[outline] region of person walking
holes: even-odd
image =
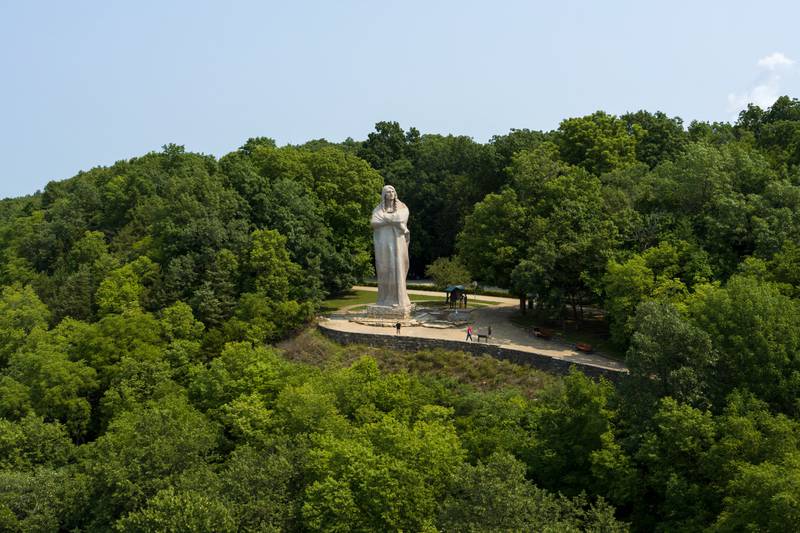
[[[401,333],[401,323],[399,322],[397,322],[395,326],[396,330],[396,335],[400,335]]]
[[[468,326],[467,331],[466,342],[472,342],[473,340],[472,334],[473,332],[472,325]]]

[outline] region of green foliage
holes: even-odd
[[[117,416],[127,411],[133,411],[139,406],[151,400],[159,400],[178,393],[182,390],[172,379],[174,371],[165,360],[140,360],[130,357],[125,357],[116,366],[114,374],[107,389],[100,400],[99,406],[102,417],[101,422],[104,425]]]
[[[413,127],[406,134],[397,122],[388,122],[384,121],[376,123],[375,132],[369,133],[358,154],[375,168],[384,169],[392,162],[403,157],[408,157],[414,145],[419,140],[419,132]]]
[[[634,255],[623,263],[611,260],[602,279],[603,289],[605,293],[605,306],[610,324],[611,336],[619,346],[624,346],[631,337],[634,327],[632,319],[638,304],[644,301],[653,299],[672,303],[677,306],[682,306],[691,288],[696,284],[707,281],[711,276],[711,270],[707,263],[707,255],[684,241],[678,241],[675,245],[665,242]]]
[[[459,256],[467,268],[476,278],[488,283],[509,287],[511,272],[524,257],[525,235],[524,207],[520,203],[516,193],[511,189],[505,189],[499,194],[488,194],[481,203],[476,204],[473,212],[465,220],[464,228],[458,238]]]
[[[733,276],[725,287],[707,287],[695,294],[689,304],[689,312],[694,321],[709,334],[715,347],[720,352],[715,375],[706,378],[717,380],[723,394],[736,388],[750,391],[783,412],[798,413],[797,399],[800,392],[800,360],[796,357],[800,350],[800,302],[783,295],[775,285],[746,277]]]
[[[688,140],[683,128],[683,122],[679,117],[670,118],[662,112],[651,113],[643,110],[633,113],[627,113],[620,117],[626,124],[628,129],[636,138],[636,158],[642,162],[653,168],[665,160],[670,160],[682,151]]]
[[[296,511],[292,487],[297,481],[297,467],[296,460],[289,451],[281,447],[272,452],[264,452],[245,445],[238,447],[229,457],[220,475],[221,493],[225,495],[226,503],[236,518],[240,530],[261,531],[282,531],[290,528],[294,522]]]
[[[5,286],[0,297],[0,367],[4,366],[12,354],[23,345],[28,334],[36,328],[46,329],[50,315],[48,308],[44,305],[30,286],[21,287]]]
[[[457,415],[456,422],[462,443],[472,456],[483,459],[500,452],[518,453],[528,447],[529,434],[528,430],[530,413],[528,401],[518,392],[512,389],[488,393],[477,393],[465,395],[457,400],[455,406]]]
[[[537,488],[525,479],[523,465],[507,453],[499,453],[491,456],[485,462],[479,461],[476,466],[466,465],[456,475],[453,492],[447,496],[440,512],[440,523],[444,530],[473,532],[530,531],[610,531],[627,531],[626,527],[615,520],[613,510],[601,501],[591,506],[581,496],[571,500],[561,497],[557,497]]]
[[[453,254],[457,236],[474,204],[489,193],[498,192],[507,179],[503,170],[511,155],[508,151],[525,144],[525,134],[513,135],[507,144],[499,141],[505,148],[499,159],[493,146],[482,145],[465,136],[420,135],[414,127],[405,132],[398,123],[379,122],[357,153],[382,174],[385,181],[395,186],[401,199],[412,208],[411,223],[413,237],[410,244],[410,269],[413,276],[422,276],[426,267],[439,257],[447,257]]]
[[[64,353],[73,361],[84,362],[96,371],[101,388],[105,388],[113,377],[118,363],[127,356],[140,360],[160,360],[167,343],[157,318],[150,314],[137,310],[131,310],[122,315],[111,314],[92,324],[66,319],[48,333],[43,342]]]
[[[64,469],[57,470],[45,468],[39,468],[28,472],[9,470],[0,470],[0,530],[12,532],[45,531],[55,531],[68,528],[79,520],[82,511],[88,503],[88,490],[89,481],[86,477]]]
[[[794,452],[800,443],[799,422],[784,415],[770,412],[768,404],[749,394],[737,392],[729,396],[723,414],[716,419],[718,440],[711,450],[709,461],[709,470],[715,473],[716,490],[721,494],[725,494],[727,490],[727,483],[734,478],[744,463],[759,464],[765,461],[781,461],[783,457]]]
[[[543,303],[559,307],[565,303],[571,304],[574,311],[585,300],[605,269],[605,264],[617,240],[617,229],[604,213],[600,181],[579,168],[569,166],[557,160],[557,148],[546,142],[532,151],[517,153],[509,170],[514,188],[505,188],[500,195],[491,194],[475,206],[459,237],[459,255],[477,278],[508,287],[521,297],[533,295]]]
[[[145,284],[148,279],[155,275],[157,267],[153,262],[146,257],[140,257],[135,261],[113,271],[101,282],[96,294],[96,298],[100,316],[116,313],[123,313],[127,311],[141,309],[145,288]]]
[[[800,245],[794,242],[787,241],[783,245],[780,251],[775,254],[769,264],[765,265],[766,275],[772,280],[782,284],[786,288],[782,291],[795,298],[800,297]]]
[[[448,258],[440,257],[425,268],[425,275],[433,280],[435,287],[440,290],[452,285],[460,285],[469,286],[472,280],[469,272],[464,266],[458,258]]]
[[[797,99],[786,96],[780,96],[767,111],[751,104],[747,109],[741,112],[736,127],[753,132],[758,145],[762,148],[774,159],[776,163],[797,166],[800,162],[800,153],[798,149],[800,138],[800,103]]]
[[[494,150],[497,166],[501,170],[509,166],[515,154],[524,150],[532,150],[538,145],[547,140],[548,135],[542,132],[525,129],[518,129],[512,128],[508,134],[502,135],[495,135],[490,139],[490,144]]]
[[[286,239],[275,230],[257,230],[251,235],[252,245],[249,256],[248,266],[254,274],[254,280],[255,290],[270,300],[285,300],[289,295],[290,286],[300,284],[300,267],[290,261],[289,254],[285,247]]]
[[[465,136],[424,134],[381,121],[363,142],[316,140],[280,148],[269,138],[254,138],[219,160],[169,144],[163,150],[77,174],[30,197],[0,201],[0,530],[433,531],[622,531],[629,520],[634,531],[786,531],[798,518],[800,295],[800,103],[782,96],[767,110],[750,105],[736,124],[693,122],[685,132],[680,118],[640,110],[618,117],[602,112],[565,120],[555,132],[514,129],[483,144]],[[382,183],[392,183],[412,211],[411,276],[421,276],[425,266],[440,285],[478,281],[535,301],[538,312],[579,325],[585,308],[595,323],[604,315],[616,345],[627,348],[628,375],[617,387],[574,373],[562,379],[494,360],[436,350],[407,353],[380,348],[334,346],[303,330],[325,298],[342,294],[372,271],[370,215]]]
[[[376,203],[382,183],[381,177],[362,160],[332,146],[311,150],[289,147],[278,149],[262,144],[226,156],[220,163],[233,187],[248,204],[252,220],[261,227],[267,226],[284,234],[291,259],[314,276],[303,283],[318,298],[321,287],[330,294],[347,289],[358,279],[368,274],[371,269],[368,247],[370,241],[369,214]]]
[[[225,503],[216,498],[207,496],[197,491],[188,490],[179,492],[170,487],[160,491],[148,501],[146,506],[140,510],[130,513],[116,523],[115,528],[120,531],[127,532],[162,531],[168,532],[191,531],[204,531],[233,532],[237,530],[234,519]]]
[[[229,343],[220,355],[207,366],[201,365],[192,368],[189,393],[194,403],[204,409],[217,408],[241,395],[253,393],[271,398],[276,395],[283,381],[286,366],[274,349],[265,347],[255,347],[249,343]]]
[[[51,279],[46,282],[40,281],[44,293],[47,297],[55,318],[59,320],[67,316],[83,320],[90,320],[94,318],[97,307],[96,295],[100,285],[109,275],[111,271],[119,267],[119,259],[109,252],[105,236],[101,231],[86,231],[67,253],[59,264]],[[118,272],[117,276],[109,276],[120,281]],[[107,283],[112,284],[111,278]]]
[[[593,487],[597,482],[592,475],[592,454],[607,444],[603,438],[613,427],[615,412],[611,404],[614,394],[612,386],[607,382],[595,383],[578,372],[573,370],[563,382],[563,388],[552,388],[531,413],[532,439],[525,453],[530,474],[542,486],[552,488],[557,486],[559,490],[574,495]]]
[[[649,410],[660,398],[669,397],[700,407],[708,407],[719,393],[713,376],[718,372],[717,365],[721,363],[708,334],[690,322],[669,302],[651,302],[640,303],[634,322],[634,332],[626,358],[630,374],[625,387],[627,395],[637,400],[628,403],[638,409]]]
[[[91,408],[87,396],[97,388],[96,371],[81,361],[72,361],[57,347],[42,339],[41,342],[29,341],[29,346],[13,355],[4,371],[5,378],[3,385],[25,393],[30,410],[46,419],[62,422],[74,438],[84,435],[90,422]],[[3,415],[13,414],[6,412],[3,404]]]
[[[358,279],[371,273],[369,216],[383,181],[364,161],[333,145],[313,150],[275,147],[274,143],[255,140],[217,162],[212,157],[188,153],[179,146],[168,146],[162,151],[83,173],[68,181],[49,184],[44,193],[26,209],[10,209],[0,231],[4,252],[0,265],[4,281],[31,284],[57,321],[67,317],[85,321],[138,309],[156,312],[179,300],[192,305],[195,316],[209,328],[219,328],[234,315],[241,294],[259,291],[276,307],[293,298],[314,307],[326,294],[346,290]],[[278,326],[276,336],[288,330]]]
[[[162,491],[177,483],[181,476],[204,465],[213,455],[220,439],[218,427],[179,396],[172,396],[156,402],[149,402],[136,410],[124,412],[111,421],[107,431],[84,450],[82,469],[92,478],[92,522],[98,527],[113,522],[115,518],[139,508]],[[141,519],[158,520],[168,506],[195,505],[191,498],[186,502],[175,502],[165,496],[163,500],[156,500],[152,518],[145,515]]]
[[[784,531],[789,524],[796,523],[800,520],[800,456],[795,452],[778,463],[766,462],[756,465],[744,464],[728,488],[730,495],[725,497],[723,510],[711,530],[721,532],[744,531],[756,531],[775,532]]]
[[[284,432],[292,435],[317,433],[317,432],[343,436],[349,428],[345,418],[339,413],[335,394],[315,388],[312,384],[308,383],[299,386],[287,386],[279,394],[275,401],[274,418],[274,424]]]
[[[44,422],[42,418],[31,415],[15,422],[0,418],[0,469],[33,470],[36,466],[59,467],[68,463],[74,457],[74,447],[68,435],[64,426],[56,422]]]
[[[367,421],[384,413],[390,413],[406,421],[425,404],[431,393],[424,388],[419,382],[407,374],[401,373],[382,375],[374,358],[362,357],[350,366],[336,371],[329,385],[331,392],[335,395],[339,411],[345,416]]]
[[[653,271],[648,267],[645,259],[640,255],[636,255],[622,264],[612,260],[608,263],[606,274],[602,277],[603,285],[606,296],[606,308],[611,326],[611,336],[618,344],[622,344],[629,339],[633,328],[630,319],[639,303],[652,295],[655,283]]]
[[[437,421],[419,421],[410,427],[387,416],[367,424],[353,437],[346,439],[320,437],[310,452],[308,465],[311,482],[306,492],[302,513],[305,526],[313,530],[332,528],[338,529],[348,526],[357,530],[422,530],[431,528],[437,495],[441,493],[441,485],[461,462],[462,454],[456,435],[451,425]]]
[[[711,413],[680,404],[668,396],[660,402],[659,407],[653,418],[653,429],[644,434],[635,458],[647,469],[648,475],[645,484],[645,497],[654,498],[657,503],[657,515],[663,518],[657,529],[665,531],[681,530],[686,531],[696,530],[712,518],[716,507],[714,493],[708,490],[709,473],[706,469],[706,459],[714,442],[716,430]],[[647,513],[644,499],[636,503],[643,506],[641,513]]]
[[[202,335],[204,328],[203,324],[195,319],[190,306],[183,302],[178,302],[161,311],[161,324],[164,330],[164,334],[171,340],[198,340]]]
[[[599,111],[586,117],[566,119],[560,123],[557,137],[562,158],[568,163],[579,166],[596,175],[633,163],[636,156],[636,137],[642,128],[634,122],[630,126],[626,127],[626,122],[614,116]],[[629,132],[628,127],[634,131]]]

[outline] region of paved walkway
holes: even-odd
[[[536,338],[510,321],[511,316],[518,309],[519,301],[513,298],[474,295],[468,298],[497,304],[473,309],[470,315],[470,321],[475,332],[473,335],[477,341],[477,333],[485,333],[488,327],[492,326],[492,338],[490,342],[501,347],[534,353],[586,365],[598,367],[614,371],[626,371],[625,364],[596,353],[588,354],[576,351],[561,343]],[[402,335],[411,337],[449,340],[465,342],[466,333],[465,328],[433,328],[421,326],[404,326],[401,331]],[[395,332],[393,327],[381,327],[354,323],[344,318],[328,318],[320,320],[320,325],[334,330],[392,336]],[[410,289],[408,293],[412,294],[441,296],[440,292]],[[377,291],[376,287],[355,286],[352,290]]]

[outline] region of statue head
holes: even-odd
[[[381,195],[382,199],[383,208],[388,211],[394,211],[396,208],[397,199],[397,195],[396,191],[394,187],[390,185],[385,185],[382,189]]]

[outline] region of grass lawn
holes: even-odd
[[[377,298],[377,292],[369,291],[349,291],[341,296],[323,301],[321,309],[322,313],[328,313],[337,311],[346,307],[359,305],[364,306],[375,303]],[[438,297],[430,295],[418,295],[410,294],[409,297],[411,301],[416,303],[423,302],[434,304],[445,301],[444,296]]]
[[[346,307],[355,306],[352,310],[358,310],[362,309],[368,305],[376,302],[377,296],[377,292],[369,291],[349,291],[343,295],[322,302],[321,313],[329,313],[338,311]],[[427,306],[443,306],[445,301],[445,296],[409,294],[410,300],[415,303]],[[494,304],[488,302],[481,302],[469,300],[469,308],[481,307]]]
[[[524,316],[517,311],[511,318],[512,323],[525,328],[542,327],[552,330],[554,334],[553,340],[564,343],[573,344],[578,342],[587,343],[593,346],[595,350],[615,360],[624,361],[625,354],[610,342],[607,322],[599,315],[587,315],[581,323],[580,329],[577,329],[574,321],[569,318],[566,322],[566,330],[562,329],[561,320],[555,320],[540,315],[534,311],[528,311]]]
[[[366,291],[348,291],[340,296],[323,301],[321,307],[321,312],[333,312],[348,306],[359,304],[365,304],[374,303],[376,295],[376,292]]]
[[[428,296],[420,295],[409,295],[411,301],[418,305],[420,307],[439,307],[443,308],[446,306],[444,298],[437,300],[433,300],[425,299],[421,300],[418,298],[429,298]],[[469,302],[469,309],[489,306],[494,304],[490,302]],[[350,308],[349,311],[361,311],[367,308],[368,304],[360,305]]]

